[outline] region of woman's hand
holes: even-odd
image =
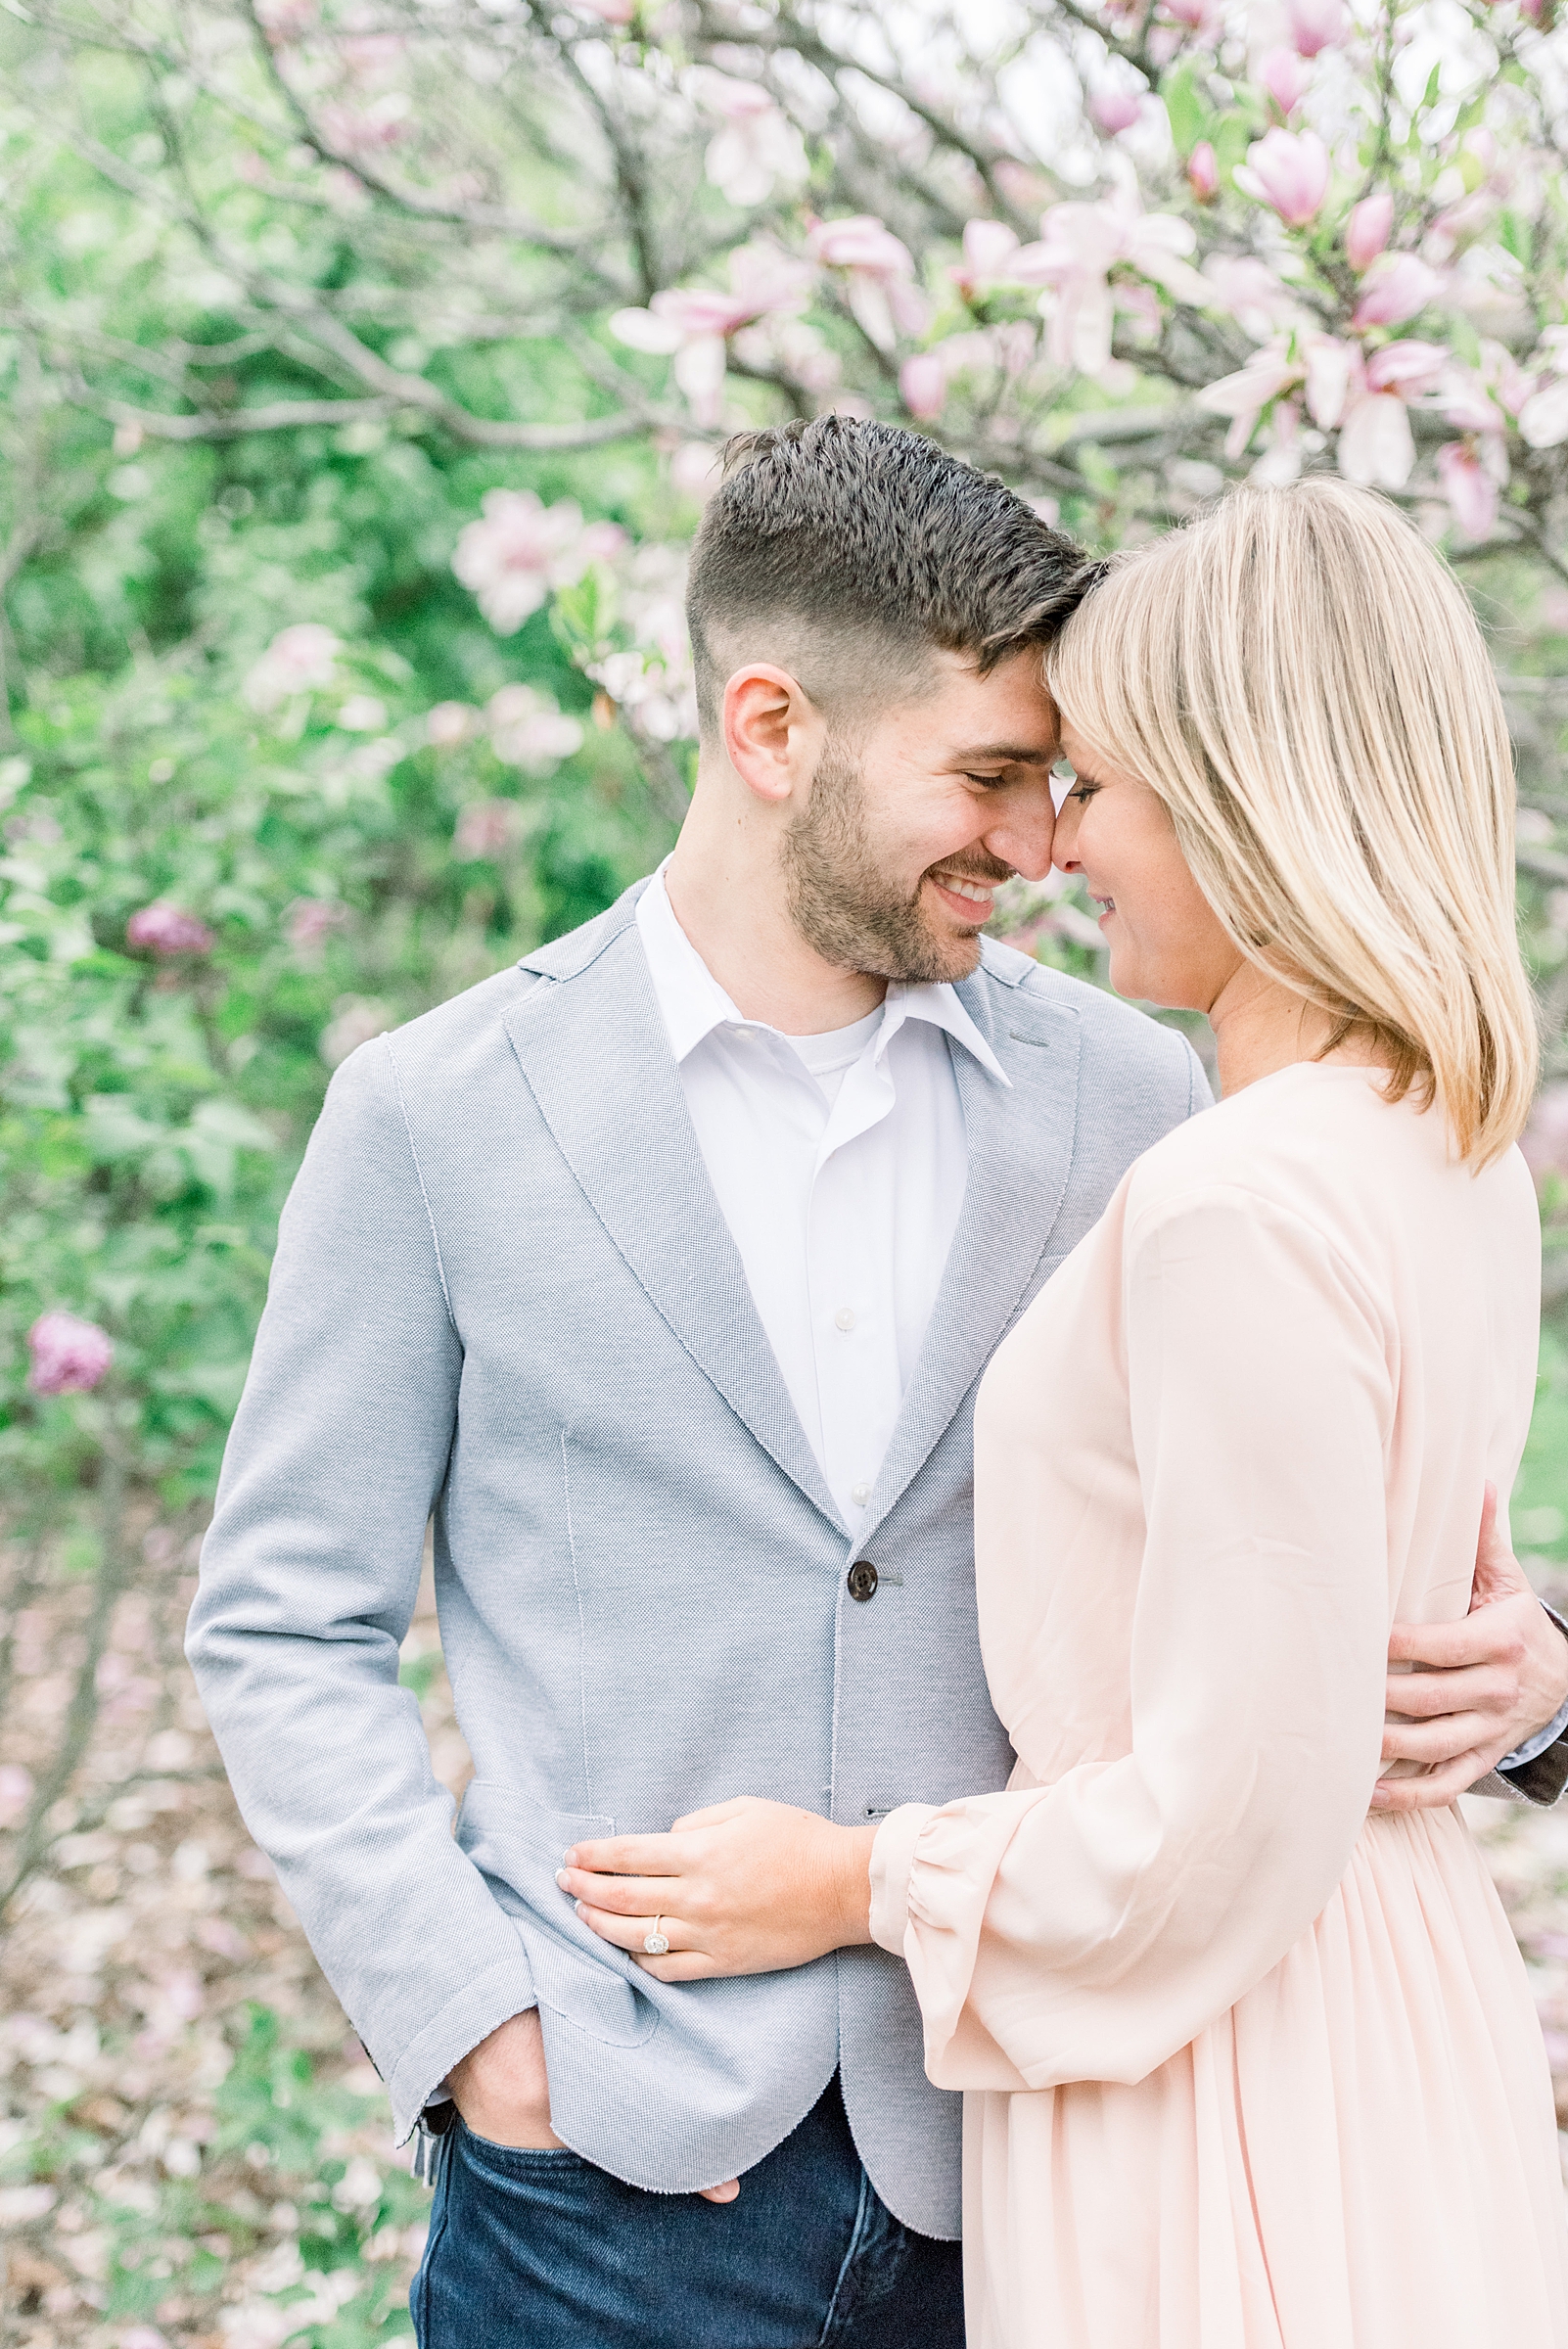
[[[870,1855],[876,1827],[841,1827],[809,1812],[757,1798],[741,1798],[686,1816],[666,1835],[623,1836],[579,1844],[567,1853],[556,1882],[576,1899],[577,1913],[595,1932],[633,1956],[644,1969],[666,1983],[780,1970],[806,1963],[839,1947],[869,1943]],[[668,1955],[645,1953],[656,1920],[669,1945]]]

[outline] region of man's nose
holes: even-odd
[[[998,813],[998,820],[982,836],[986,851],[1029,880],[1041,881],[1051,869],[1056,815],[1048,785],[1042,782],[1038,793]]]
[[[1051,861],[1055,868],[1064,874],[1081,872],[1083,868],[1075,853],[1081,810],[1069,801],[1057,816],[1052,845]]]

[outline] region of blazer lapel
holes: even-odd
[[[506,1027],[523,1075],[567,1164],[618,1250],[671,1331],[767,1452],[836,1528],[843,1526],[797,1413],[753,1299],[740,1256],[709,1179],[652,986],[628,897],[576,939],[530,957],[523,967],[549,975],[507,1015]]]
[[[977,977],[957,990],[1011,1080],[1011,1090],[1000,1085],[960,1043],[948,1039],[965,1120],[968,1167],[964,1203],[926,1337],[857,1540],[862,1550],[939,1442],[1024,1297],[1048,1242],[1066,1189],[1076,1128],[1080,1029],[1073,1009],[998,984],[990,991]]]

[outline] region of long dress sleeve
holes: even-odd
[[[1125,1381],[1102,1452],[1075,1460],[1075,1482],[1051,1464],[1053,1382],[1038,1391],[1025,1323],[992,1366],[977,1441],[982,1549],[1000,1564],[982,1613],[993,1689],[1023,1765],[1008,1792],[893,1814],[878,1834],[872,1931],[906,1958],[926,2018],[928,2071],[944,2088],[1040,2089],[1075,2080],[1139,2081],[1258,1983],[1323,1908],[1347,1867],[1379,1769],[1390,1596],[1385,1485],[1399,1359],[1389,1317],[1327,1240],[1305,1219],[1240,1186],[1209,1185],[1195,1195],[1126,1206],[1120,1300],[1106,1302]],[[1030,1715],[1040,1658],[1006,1621],[1008,1577],[1028,1576],[1031,1555],[1069,1556],[1093,1480],[1123,1476],[1143,1545],[1129,1577],[1131,1649],[1122,1747],[1062,1767],[1060,1726]],[[1082,1556],[1069,1577],[1068,1606],[1100,1605],[1096,1558]],[[1084,1448],[1084,1422],[1069,1413],[1060,1441]]]

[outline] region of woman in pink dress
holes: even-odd
[[[1509,743],[1480,631],[1459,587],[1407,523],[1369,494],[1319,482],[1231,496],[1213,516],[1111,567],[1049,657],[1075,782],[1059,822],[1055,859],[1097,898],[1119,992],[1210,1013],[1224,1098],[1148,1152],[994,1358],[976,1424],[979,1615],[992,1697],[1019,1760],[1007,1791],[892,1814],[870,1846],[871,1934],[910,1965],[934,2081],[966,2092],[965,2240],[973,2349],[1553,2349],[1568,2343],[1568,2242],[1547,2069],[1526,1975],[1496,1893],[1457,1809],[1376,1809],[1390,1623],[1459,1618],[1469,1604],[1480,1495],[1511,1487],[1532,1411],[1539,1287],[1538,1212],[1516,1144],[1536,1079],[1534,1017],[1514,935]]]

